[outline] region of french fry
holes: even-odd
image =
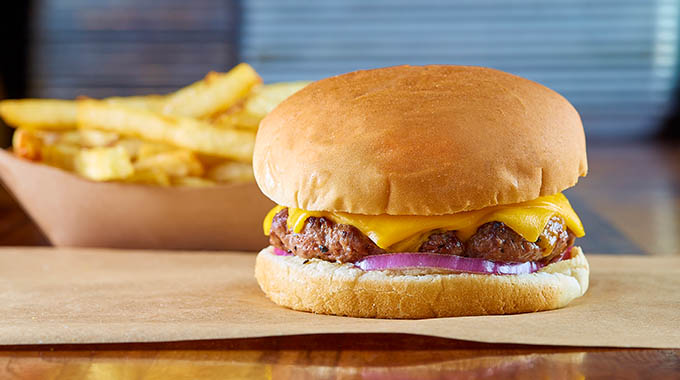
[[[57,143],[58,144],[44,145],[41,150],[41,161],[45,164],[63,169],[69,171],[75,171],[75,163],[78,156],[82,151],[79,147],[74,145]]]
[[[184,150],[174,150],[176,151],[164,152],[144,158],[140,158],[134,165],[135,169],[140,171],[156,169],[165,173],[172,177],[197,176],[203,175],[203,166],[192,152]]]
[[[132,167],[126,151],[122,148],[105,148],[85,149],[73,142],[79,142],[77,131],[71,131],[58,134],[27,130],[20,128],[15,133],[13,141],[13,148],[16,155],[20,157],[42,162],[48,165],[75,172],[93,180],[119,179],[130,175]],[[122,149],[123,153],[118,149]]]
[[[140,146],[136,158],[141,160],[161,153],[168,152],[178,149],[177,148],[161,143],[143,142]]]
[[[305,81],[300,81],[296,82],[287,82],[275,83],[261,86],[251,97],[249,97],[244,106],[244,111],[254,116],[262,118],[270,112],[280,103],[290,96],[308,85],[311,82]]]
[[[84,129],[76,131],[80,134],[80,145],[86,147],[95,147],[110,146],[114,144],[119,138],[118,134],[113,133],[100,131],[96,130],[88,130]]]
[[[199,177],[174,177],[171,181],[173,186],[196,187],[207,187],[216,186],[215,182],[211,181],[211,180]]]
[[[19,157],[35,161],[40,160],[42,156],[42,148],[43,144],[42,139],[30,131],[20,128],[14,132],[12,144],[14,154]]]
[[[254,181],[254,177],[252,165],[238,162],[226,162],[210,168],[206,175],[206,177],[216,182],[249,182]]]
[[[77,173],[86,178],[97,181],[104,181],[124,179],[130,176],[134,173],[134,169],[127,151],[123,147],[117,146],[115,147],[99,147],[80,151],[75,159],[74,168]]]
[[[213,119],[211,123],[222,128],[234,128],[253,129],[257,129],[262,118],[262,117],[247,112],[242,108],[231,113],[223,113]]]
[[[171,115],[200,118],[206,118],[226,110],[246,96],[255,85],[261,82],[261,78],[249,64],[241,63],[226,73],[211,72],[203,79],[177,91],[169,95],[163,108],[163,113]]]
[[[119,105],[154,111],[161,112],[166,102],[167,97],[163,95],[146,95],[142,96],[116,97],[109,97],[102,100],[108,103],[115,105]]]
[[[38,131],[34,131],[40,135],[45,145],[58,144],[64,144],[76,146],[81,146],[83,142],[83,138],[79,130],[67,130],[62,132],[53,131],[55,132]]]
[[[51,99],[19,99],[15,100],[0,100],[0,115],[8,125],[15,127],[21,127],[29,129],[52,130],[66,130],[76,128],[77,116],[77,104],[74,100]],[[138,108],[160,111],[165,102],[165,96],[157,95],[148,95],[146,96],[118,97],[105,98],[105,102],[117,105],[123,105]]]
[[[34,130],[29,130],[20,128],[15,131],[13,138],[13,151],[17,156],[35,161],[42,161],[52,166],[57,166],[71,170],[73,167],[73,161],[79,150],[80,138],[78,131],[57,132]]]
[[[32,133],[41,139],[44,145],[59,144],[63,144],[76,146],[86,148],[105,146],[112,146],[119,138],[118,134],[93,130],[77,130],[55,131],[33,130]],[[25,131],[23,128],[21,130]]]
[[[167,173],[160,170],[154,169],[149,170],[137,170],[130,176],[124,179],[125,182],[132,183],[136,183],[152,185],[165,186],[171,186],[170,178]]]
[[[254,143],[254,133],[249,131],[222,129],[213,126],[206,122],[189,118],[160,115],[150,111],[115,105],[93,100],[78,101],[78,127],[82,129],[95,129],[117,133],[121,135],[146,139],[157,142],[164,143],[206,154],[247,162],[251,162]]]
[[[121,146],[127,151],[129,155],[133,160],[137,158],[140,150],[143,145],[148,143],[136,138],[125,137],[120,139],[114,144],[117,146]]]
[[[212,156],[200,154],[197,154],[197,157],[202,164],[205,168],[209,168],[220,164],[226,161],[225,160],[225,159],[221,157]]]
[[[56,144],[65,144],[88,148],[102,146],[111,146],[119,139],[118,135],[112,133],[93,130],[77,130],[55,131],[33,130],[33,133],[40,137],[45,145]]]
[[[75,102],[69,100],[49,99],[21,99],[17,100],[4,100],[0,101],[0,115],[9,126],[31,129],[61,130],[74,129],[76,125],[76,117],[77,111]]]
[[[284,82],[265,85],[255,88],[242,106],[232,112],[228,111],[219,115],[212,120],[214,124],[224,127],[233,127],[249,129],[257,129],[261,120],[281,102],[310,83],[306,81],[301,81],[297,82]]]

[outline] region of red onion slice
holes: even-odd
[[[359,268],[366,271],[415,268],[436,268],[449,270],[460,273],[465,273],[505,275],[517,275],[534,273],[542,268],[547,264],[536,262],[527,262],[519,263],[495,261],[444,254],[417,252],[401,252],[378,255],[368,256],[353,264]],[[563,254],[554,259],[551,263],[571,258],[571,246]],[[274,254],[280,256],[292,256],[293,254],[275,247]]]
[[[450,270],[456,272],[482,274],[511,275],[529,274],[537,271],[545,265],[537,262],[512,263],[510,262],[499,262],[476,258],[471,258],[453,255],[430,253],[409,253],[396,253],[368,256],[354,264],[361,269],[366,271],[396,269],[419,268],[434,268]]]
[[[293,254],[276,247],[274,249],[274,254],[278,256],[292,256]]]

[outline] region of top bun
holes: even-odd
[[[256,139],[253,162],[256,181],[264,194],[281,205],[313,211],[330,211],[374,215],[441,215],[530,200],[559,192],[574,185],[587,171],[585,137],[579,114],[567,100],[557,93],[535,82],[493,69],[478,67],[434,65],[430,66],[401,66],[354,72],[314,82],[285,100],[261,122]]]

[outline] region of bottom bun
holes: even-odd
[[[261,250],[256,259],[255,276],[264,293],[277,304],[297,310],[317,313],[357,317],[406,319],[523,313],[561,308],[585,293],[588,287],[589,265],[581,249],[577,247],[572,248],[572,258],[551,264],[532,274],[511,275],[449,274],[425,274],[417,275],[401,274],[390,271],[364,271],[350,264],[339,264],[316,259],[307,260],[294,256],[279,256],[274,254],[271,246]]]

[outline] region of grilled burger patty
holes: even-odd
[[[502,222],[491,222],[481,225],[473,236],[463,243],[453,231],[433,232],[420,247],[419,251],[472,257],[498,261],[518,262],[537,261],[548,262],[565,251],[573,242],[575,237],[566,227],[562,218],[554,215],[550,220],[536,242],[529,242]],[[355,262],[366,256],[388,253],[379,247],[358,229],[354,226],[336,223],[324,217],[311,217],[306,220],[302,231],[295,233],[287,229],[288,209],[283,209],[273,217],[270,235],[270,243],[274,246],[303,258],[318,258],[328,261]]]

